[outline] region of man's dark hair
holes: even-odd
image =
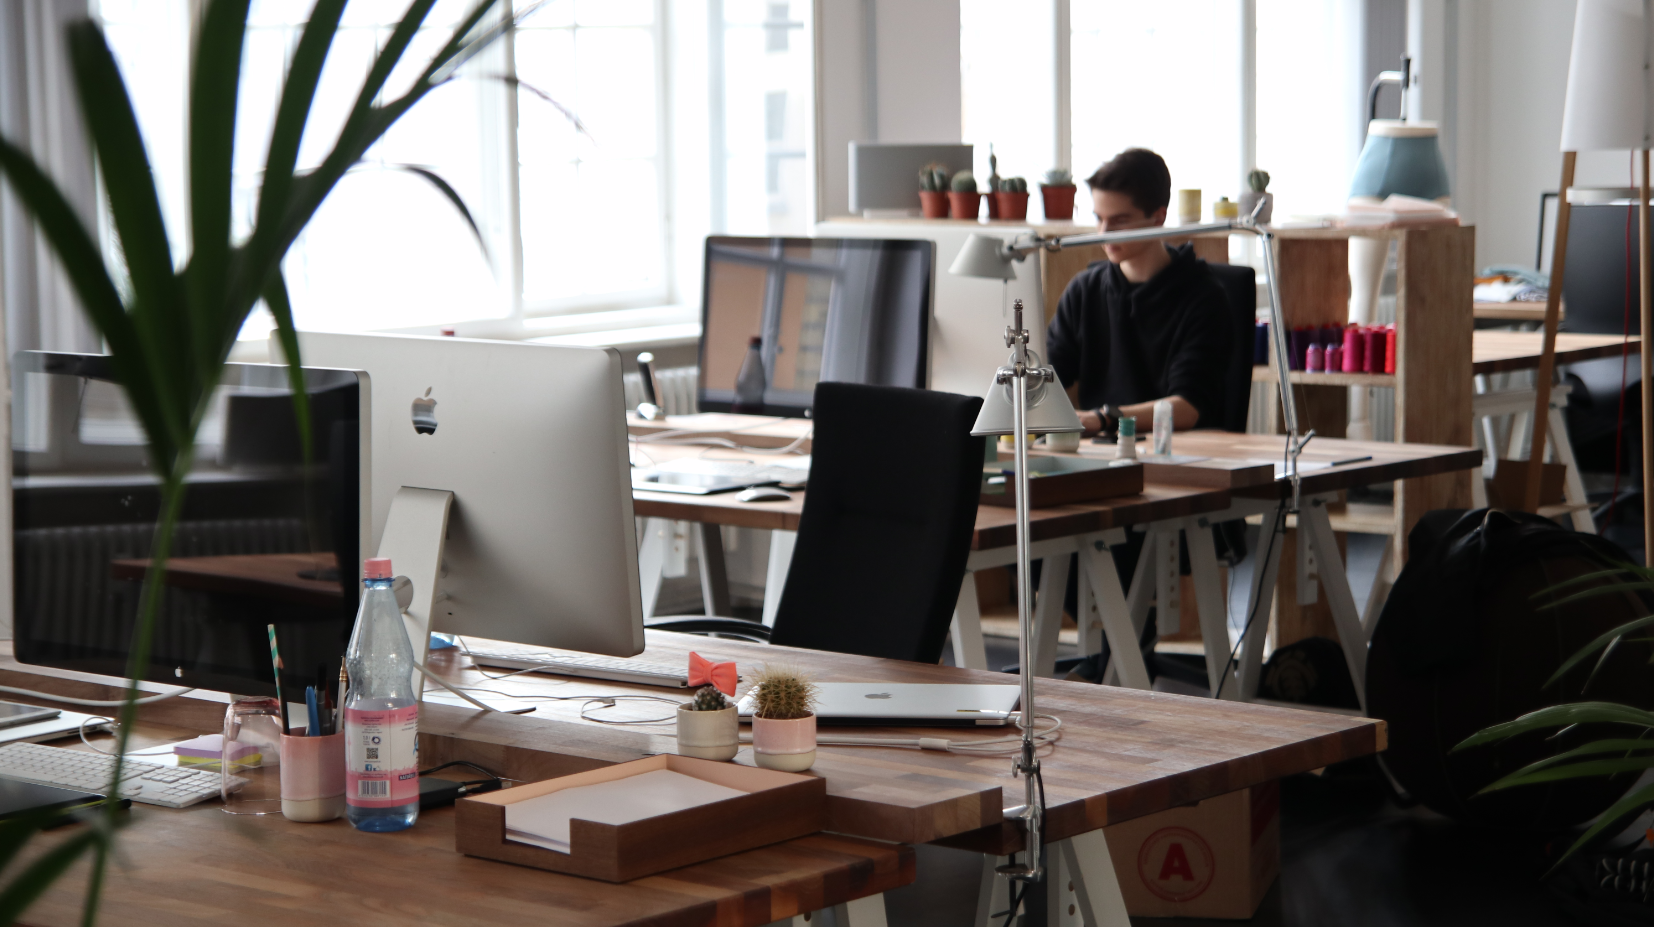
[[[1144,215],[1151,215],[1169,204],[1171,188],[1170,173],[1163,159],[1153,151],[1141,148],[1132,148],[1121,152],[1103,165],[1086,180],[1092,191],[1100,190],[1125,193]]]

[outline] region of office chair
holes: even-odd
[[[1562,331],[1619,335],[1628,328],[1631,335],[1639,335],[1637,263],[1638,231],[1633,206],[1600,203],[1573,205],[1570,222],[1567,271],[1563,285],[1566,313],[1559,327]],[[1563,370],[1564,379],[1573,386],[1565,414],[1570,439],[1582,471],[1612,472],[1615,468],[1614,453],[1619,444],[1622,472],[1635,472],[1639,458],[1641,410],[1640,367],[1633,351],[1624,371],[1619,356],[1569,364]],[[1625,434],[1615,441],[1621,414],[1623,372]]]
[[[929,663],[940,661],[963,578],[980,495],[985,439],[969,435],[983,400],[939,391],[825,382],[816,386],[813,405],[814,431],[810,479],[792,560],[772,628],[739,619],[704,617],[665,618],[647,623],[650,629],[723,634],[795,647]]]
[[[1230,313],[1232,343],[1227,375],[1228,386],[1222,418],[1215,426],[1229,432],[1246,432],[1254,362],[1254,333],[1257,306],[1256,275],[1252,267],[1210,263],[1206,266],[1223,290]]]

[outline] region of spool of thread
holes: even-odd
[[[1337,372],[1342,370],[1343,356],[1343,348],[1339,345],[1332,345],[1326,348],[1325,353],[1324,365],[1327,372]]]
[[[1186,225],[1199,224],[1202,212],[1202,191],[1198,189],[1179,189],[1177,195],[1179,224]]]
[[[1384,372],[1388,374],[1394,374],[1396,369],[1396,326],[1392,323],[1386,326],[1386,347]]]
[[[1254,327],[1253,360],[1254,365],[1266,365],[1269,361],[1269,324],[1265,322],[1257,322]]]
[[[1374,326],[1366,330],[1367,340],[1363,370],[1370,373],[1383,372],[1385,355],[1387,348],[1387,333],[1382,327]]]
[[[1136,419],[1132,416],[1122,416],[1118,422],[1118,440],[1117,459],[1136,459]]]
[[[1359,326],[1347,326],[1343,331],[1341,357],[1341,371],[1346,372],[1360,372],[1360,361],[1364,351],[1361,344]]]
[[[1310,372],[1324,372],[1324,349],[1319,343],[1312,343],[1307,347],[1305,369]]]

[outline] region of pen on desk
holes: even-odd
[[[282,693],[280,675],[283,667],[278,648],[275,625],[271,623],[267,627],[276,691],[276,696],[279,707],[282,730],[283,735],[288,733],[290,729],[287,705]]]
[[[347,668],[341,659],[338,684],[338,695],[335,710],[335,732],[342,729],[344,721],[343,710],[344,712],[348,685],[348,677]]]
[[[321,736],[322,733],[317,691],[315,686],[307,686],[305,690],[305,696],[307,715],[307,727],[306,736]]]

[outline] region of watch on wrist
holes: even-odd
[[[1099,434],[1106,437],[1114,437],[1117,433],[1119,418],[1118,411],[1108,403],[1095,408],[1094,413],[1098,416],[1100,423]]]

